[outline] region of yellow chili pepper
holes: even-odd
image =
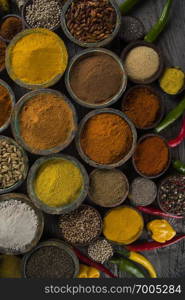
[[[168,222],[169,221],[163,220],[165,219],[159,220],[161,219],[157,219],[152,221],[147,224],[147,228],[151,233],[151,238],[156,241],[161,243],[165,243],[165,242],[170,240],[176,235],[176,231],[173,228]]]
[[[78,278],[98,278],[100,277],[100,273],[99,270],[95,269],[97,268],[87,266],[83,264],[80,264],[80,271],[77,277]]]

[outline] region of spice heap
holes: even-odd
[[[58,207],[67,205],[76,200],[79,196],[83,187],[83,178],[80,170],[73,162],[60,158],[62,159],[53,159],[49,160],[42,165],[39,169],[36,176],[34,184],[34,188],[36,195],[40,201],[51,207]]]
[[[61,97],[55,94],[49,93],[42,93],[32,98],[24,105],[19,117],[20,127],[20,133],[26,144],[32,149],[38,151],[44,150],[51,149],[57,146],[65,144],[70,137],[73,130],[75,126],[74,124],[73,113],[68,103]]]
[[[141,141],[137,146],[135,153],[133,157],[135,164],[136,168],[144,175],[149,176],[154,176],[160,174],[167,167],[169,160],[169,152],[168,148],[166,144],[162,138],[157,136],[150,136]]]
[[[66,13],[66,22],[68,29],[73,36],[78,40],[83,42],[92,43],[98,42],[108,38],[113,32],[115,28],[117,16],[114,8],[111,4],[109,0],[74,0]]]
[[[177,175],[175,176],[171,176],[166,179],[161,185],[158,194],[159,192],[159,200],[162,208],[166,211],[172,214],[179,215],[185,214],[185,176],[181,175]]]
[[[173,95],[177,94],[185,85],[185,74],[182,70],[175,68],[167,68],[164,73],[160,80],[160,86],[162,90],[168,94]]]
[[[97,262],[103,263],[108,260],[113,256],[113,249],[110,243],[105,239],[101,240],[98,240],[93,243],[89,245],[88,250],[88,254],[90,258]]]
[[[37,29],[32,29],[31,31],[27,31],[28,34],[20,38],[15,45],[10,46],[9,57],[12,76],[14,80],[17,79],[21,81],[26,84],[30,84],[34,85],[39,84],[45,84],[55,79],[59,75],[64,73],[67,65],[68,57],[67,51],[64,43],[56,34],[46,29],[41,28]]]
[[[38,28],[36,27],[46,28],[51,30],[53,29],[60,24],[60,18],[62,10],[62,8],[61,4],[59,0],[33,0],[26,6],[25,13],[25,19],[28,25],[32,28]]]
[[[149,79],[153,76],[155,75],[159,68],[160,62],[159,56],[157,52],[152,48],[148,46],[138,46],[130,50],[126,57],[124,62],[126,70],[127,73],[130,78],[131,79],[140,81],[144,81]]]
[[[15,199],[11,199],[7,201],[1,201],[0,204],[0,247],[16,251],[24,251],[26,247],[32,242],[35,237],[37,231],[38,223],[38,219],[36,214],[34,210],[27,204]]]
[[[123,73],[118,63],[114,58],[109,55],[105,54],[96,54],[83,58],[74,65],[71,71],[70,84],[74,94],[81,100],[88,103],[95,104],[101,104],[110,101],[120,90],[122,85],[123,77]]]
[[[92,160],[100,164],[112,164],[118,162],[127,155],[131,147],[133,138],[131,130],[128,124],[119,116],[115,114],[111,113],[101,113],[94,116],[89,119],[83,129],[80,140],[81,145],[82,149],[87,156]]]
[[[129,188],[127,179],[124,174],[120,171],[116,169],[112,170],[101,170],[97,169],[91,174],[90,178],[90,182],[89,195],[92,201],[98,205],[105,207],[112,207],[116,205],[118,205],[127,197],[128,191]]]
[[[141,87],[137,86],[129,91],[122,104],[122,109],[125,114],[130,118],[137,127],[142,129],[145,128],[151,127],[156,121],[158,116],[159,116],[160,106],[159,98],[155,92],[151,89],[148,87]]]
[[[10,94],[8,90],[0,83],[0,128],[9,120],[11,115],[12,109],[12,103]]]
[[[26,269],[26,274],[29,279],[56,279],[67,278],[65,279],[73,278],[74,272],[74,263],[70,255],[65,251],[64,250],[54,246],[45,246],[36,250],[31,256],[28,261]]]
[[[23,27],[22,21],[21,18],[13,16],[12,16],[5,18],[5,20],[1,23],[0,30],[0,36],[6,40],[9,41],[17,34],[22,31]]]
[[[74,211],[68,214],[60,216],[58,224],[59,232],[65,240],[72,244],[76,244],[85,245],[93,241],[101,232],[101,220],[99,214],[95,208],[85,205],[83,205]]]
[[[130,244],[136,240],[138,240],[137,239],[141,233],[144,225],[142,216],[134,209],[130,207],[124,206],[110,210],[104,218],[103,223],[103,233],[104,235],[108,240],[122,244]]]
[[[141,39],[143,39],[145,31],[142,23],[138,18],[131,16],[123,16],[122,19],[121,28],[119,34],[119,36],[124,42],[129,43],[136,40]]]
[[[18,145],[16,145],[9,140],[4,139],[0,137],[0,189],[4,189],[14,185],[19,181],[25,177],[26,169],[26,168],[22,151]]]
[[[0,73],[3,69],[4,71],[5,65],[5,58],[6,46],[5,41],[4,43],[1,39],[0,41]]]
[[[131,184],[130,188],[129,197],[130,200],[133,205],[144,206],[146,206],[152,203],[155,199],[157,195],[157,187],[155,183],[151,180],[144,178],[140,177],[136,177]]]

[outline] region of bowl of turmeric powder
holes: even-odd
[[[0,133],[6,129],[9,125],[11,120],[11,117],[15,103],[15,96],[12,90],[8,84],[4,81],[0,79],[0,119]]]
[[[80,156],[86,163],[96,168],[107,169],[111,169],[122,165],[127,162],[134,152],[136,144],[137,138],[137,133],[135,127],[128,117],[123,113],[118,110],[105,108],[92,111],[85,116],[82,120],[79,126],[79,129],[76,136],[76,146]]]

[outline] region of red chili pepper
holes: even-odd
[[[146,251],[158,249],[167,247],[168,246],[172,245],[184,239],[185,239],[185,234],[180,235],[174,237],[174,238],[169,241],[168,241],[164,243],[160,243],[155,241],[140,243],[135,243],[131,245],[126,246],[126,248],[130,251],[140,252],[141,251]]]
[[[171,147],[175,147],[177,146],[184,140],[185,136],[185,117],[184,117],[180,131],[177,137],[176,138],[169,141],[168,142],[168,146]]]
[[[101,264],[99,263],[97,263],[93,261],[83,254],[82,254],[80,250],[76,248],[73,248],[74,251],[79,259],[79,260],[88,265],[93,267],[106,274],[110,277],[112,278],[116,278],[118,277],[114,275],[114,274]]]
[[[185,218],[182,216],[172,215],[168,213],[166,213],[159,209],[149,206],[143,207],[145,206],[137,206],[136,208],[140,211],[147,214],[152,215],[160,216],[165,217],[167,217],[179,219]]]

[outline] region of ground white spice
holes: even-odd
[[[5,201],[0,203],[0,247],[14,250],[18,251],[24,250],[27,245],[31,243],[35,236],[37,229],[38,223],[38,219],[34,211],[30,206],[25,203],[21,201],[10,199],[12,200]]]
[[[160,62],[159,56],[157,52],[152,48],[147,46],[139,46],[134,48],[130,51],[126,57],[125,61],[125,65],[126,71],[129,77],[136,80],[146,80],[150,78],[158,71]]]

